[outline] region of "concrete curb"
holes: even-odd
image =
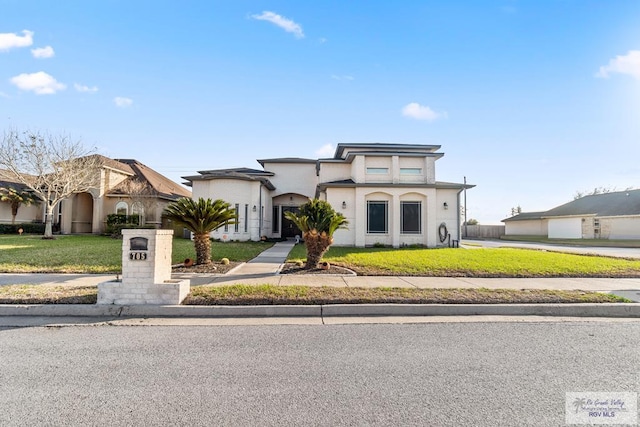
[[[640,304],[628,303],[587,303],[583,304],[354,304],[332,305],[272,305],[250,306],[194,306],[172,305],[99,305],[77,304],[41,305],[0,305],[0,316],[84,317],[165,317],[169,318],[250,317],[326,317],[349,316],[473,316],[478,315],[533,316],[586,317],[603,317],[640,318]]]

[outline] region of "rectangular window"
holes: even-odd
[[[367,233],[388,233],[388,201],[367,201]]]
[[[403,175],[418,175],[422,174],[422,168],[400,168],[400,174]]]
[[[235,219],[234,230],[236,233],[239,232],[239,207],[240,205],[236,203],[235,206],[235,211],[236,217]]]
[[[401,234],[421,234],[421,202],[401,202]]]
[[[273,208],[272,227],[272,232],[274,233],[278,233],[279,231],[279,206],[274,206]]]
[[[229,231],[229,227],[228,223],[225,223],[224,228],[224,232],[228,232]]]
[[[599,219],[594,219],[593,222],[594,227],[597,228],[601,225],[600,224]]]
[[[366,173],[369,174],[387,174],[389,173],[389,169],[388,168],[380,167],[367,167],[366,169]]]
[[[244,231],[245,233],[248,232],[248,225],[249,209],[249,205],[247,204],[245,204],[244,213]]]

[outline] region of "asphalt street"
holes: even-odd
[[[19,426],[45,425],[182,426],[239,425],[387,425],[482,426],[565,426],[565,393],[585,391],[640,391],[640,322],[611,321],[581,322],[376,324],[228,326],[93,326],[0,328],[0,398],[2,402],[0,425]]]
[[[586,246],[574,246],[566,244],[551,244],[528,242],[524,242],[501,240],[480,240],[466,239],[461,242],[467,249],[471,249],[475,247],[484,247],[488,248],[507,247],[544,250],[580,254],[584,254],[624,258],[640,259],[640,248],[608,247]]]

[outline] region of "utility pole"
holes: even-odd
[[[468,228],[467,219],[467,180],[465,175],[464,177],[464,226],[465,224],[464,237],[467,238],[468,236],[468,231],[467,226]]]

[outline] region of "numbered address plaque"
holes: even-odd
[[[147,252],[131,251],[129,254],[129,260],[136,261],[143,261],[147,260]]]

